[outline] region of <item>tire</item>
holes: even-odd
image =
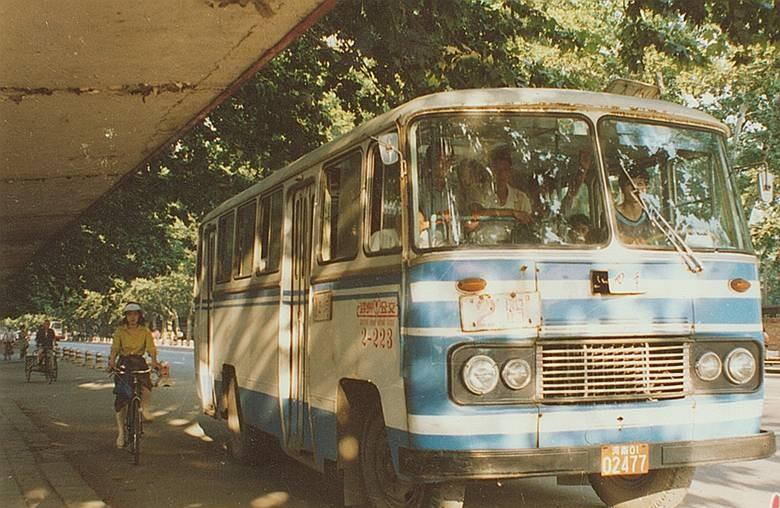
[[[57,361],[56,356],[52,358],[51,368],[52,367],[51,373],[52,377],[53,380],[56,381],[58,376],[58,365]]]
[[[31,378],[32,366],[33,365],[26,365],[25,368],[26,380],[29,384]]]
[[[227,423],[229,434],[229,438],[227,444],[228,451],[233,459],[240,463],[252,463],[255,449],[255,444],[250,434],[250,431],[247,425],[243,425],[241,412],[240,401],[238,394],[238,387],[235,378],[231,376],[227,388],[227,392],[225,396],[227,409]]]
[[[133,398],[131,402],[131,423],[132,431],[129,436],[131,441],[133,456],[133,461],[135,465],[139,465],[140,461],[141,440],[142,430],[140,400],[137,398]]]
[[[647,475],[604,477],[598,474],[593,474],[588,477],[592,487],[600,499],[610,508],[672,508],[677,506],[682,502],[693,479],[695,468],[682,467],[651,470]]]
[[[51,384],[53,380],[52,378],[51,369],[51,361],[50,357],[47,356],[44,363],[43,368],[44,375],[47,383]]]
[[[359,447],[360,466],[363,484],[366,494],[373,508],[462,508],[465,496],[465,485],[456,483],[436,484],[421,484],[399,479],[394,470],[381,410],[376,406],[367,416],[364,422]]]

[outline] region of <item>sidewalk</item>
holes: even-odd
[[[50,441],[17,406],[12,400],[4,397],[0,399],[0,481],[0,507],[7,508],[107,508],[107,506],[85,482],[80,475],[66,460],[61,450],[51,446]]]

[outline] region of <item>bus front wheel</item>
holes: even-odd
[[[682,467],[652,470],[645,475],[627,476],[610,476],[606,477],[596,474],[590,475],[589,480],[592,487],[600,499],[611,508],[674,508],[682,502],[693,480],[694,468]]]
[[[462,508],[465,496],[465,486],[461,484],[423,484],[407,481],[397,477],[393,464],[381,410],[375,408],[364,421],[359,448],[360,463],[364,488],[373,508]]]

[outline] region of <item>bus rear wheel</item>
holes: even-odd
[[[373,508],[462,508],[465,496],[465,486],[461,484],[420,484],[398,478],[395,472],[381,411],[376,407],[364,421],[359,448],[360,463],[364,488]]]
[[[686,467],[677,468],[655,469],[644,475],[628,476],[612,476],[606,477],[596,474],[590,475],[589,480],[592,487],[600,499],[611,508],[674,508],[682,502],[693,479],[695,469]]]

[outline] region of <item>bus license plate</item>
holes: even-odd
[[[628,444],[602,446],[601,451],[601,475],[603,476],[647,474],[649,470],[649,448],[647,443],[630,443]]]
[[[535,327],[539,320],[538,300],[535,293],[517,292],[518,293],[466,295],[460,298],[460,309],[462,330],[466,331],[495,330],[513,328]]]

